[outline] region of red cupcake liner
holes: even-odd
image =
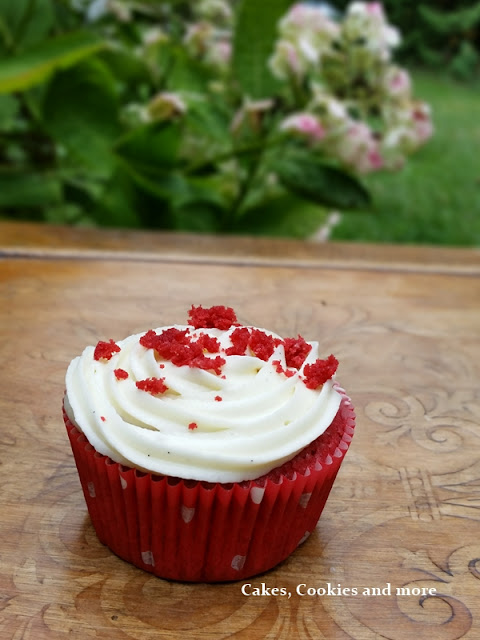
[[[124,560],[159,577],[190,582],[215,582],[241,580],[269,570],[289,556],[315,528],[354,433],[355,417],[353,406],[343,390],[337,386],[343,397],[337,414],[329,428],[291,461],[256,480],[228,484],[194,481],[145,473],[122,465],[95,451],[85,437],[70,421],[64,411],[64,419],[89,513],[99,540]]]

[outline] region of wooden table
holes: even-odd
[[[308,639],[477,640],[480,634],[480,253],[474,250],[437,249],[336,244],[319,245],[281,240],[97,231],[0,223],[0,511],[0,640],[80,639],[147,640],[162,638]],[[358,430],[318,526],[308,540],[281,566],[252,580],[221,585],[183,584],[156,579],[118,559],[98,542],[89,521],[60,412],[66,364],[88,344],[184,320],[190,304],[233,306],[242,322],[268,327],[284,335],[300,334],[320,342],[322,353],[334,353],[341,362],[338,377],[356,405]],[[285,588],[291,597],[271,594],[274,588]]]

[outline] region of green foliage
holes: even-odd
[[[424,4],[419,5],[419,15],[429,35],[419,49],[420,54],[424,61],[435,62],[439,65],[447,63],[448,68],[452,74],[463,79],[472,78],[480,68],[480,39],[477,35],[480,31],[480,1],[471,6],[467,6],[443,11]]]
[[[272,52],[276,36],[276,26],[278,21],[292,3],[290,0],[241,0],[238,10],[238,17],[234,37],[233,68],[234,75],[242,92],[253,99],[267,98],[274,93],[276,82],[268,68],[267,61]]]
[[[60,203],[62,198],[61,182],[51,175],[2,171],[0,174],[0,208],[49,206]]]
[[[83,58],[89,56],[103,46],[102,42],[90,32],[79,31],[55,38],[48,39],[32,48],[28,49],[1,62],[0,71],[0,93],[8,93],[25,90],[44,82],[58,69],[64,69],[73,65]]]
[[[230,68],[208,58],[202,48],[195,54],[185,48],[186,26],[200,21],[197,4],[178,0],[160,3],[150,0],[111,3],[109,11],[96,19],[83,15],[70,0],[0,0],[0,216],[79,224],[306,236],[314,232],[326,217],[326,207],[356,208],[368,206],[368,193],[356,178],[305,147],[291,147],[277,129],[283,115],[278,82],[266,64],[274,48],[277,22],[291,4],[291,0],[239,0],[233,3],[233,56]],[[273,97],[266,112],[248,113],[247,103]]]
[[[16,52],[31,48],[42,43],[54,26],[54,13],[52,3],[48,0],[0,0],[0,55],[4,55],[10,52]]]
[[[57,72],[48,85],[43,102],[42,118],[45,128],[56,142],[64,146],[72,163],[77,163],[98,177],[108,177],[113,170],[114,162],[111,146],[120,133],[118,118],[119,105],[116,94],[114,78],[104,63],[97,59],[91,58],[68,70]]]
[[[280,180],[288,190],[307,200],[342,209],[352,209],[369,206],[370,200],[368,193],[355,178],[332,166],[326,165],[325,161],[307,152],[296,149],[286,154],[277,164],[278,175]]]

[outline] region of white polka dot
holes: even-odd
[[[237,555],[233,557],[231,564],[231,566],[234,570],[239,571],[243,568],[244,564],[245,564],[246,556],[238,555]]]
[[[151,550],[147,551],[141,552],[142,561],[147,565],[154,566],[155,564],[153,554]]]
[[[120,476],[120,482],[123,490],[124,488],[124,490],[128,487],[126,479],[122,476]]]
[[[299,546],[306,541],[309,536],[310,536],[310,532],[308,531],[306,531],[298,543],[297,547],[298,546]]]
[[[310,493],[303,493],[300,497],[299,502],[300,506],[305,509],[310,499],[312,494]]]
[[[265,487],[252,487],[250,493],[252,500],[255,504],[260,504],[263,498],[265,491]]]
[[[182,504],[181,511],[182,518],[185,523],[189,523],[193,518],[195,513],[195,508],[193,507],[188,507]]]
[[[96,497],[95,487],[93,482],[88,482],[87,487],[89,495],[93,498]]]

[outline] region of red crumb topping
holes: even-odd
[[[338,360],[332,355],[325,359],[318,359],[313,363],[304,366],[305,360],[313,347],[300,335],[296,338],[277,338],[260,329],[239,326],[233,308],[218,305],[207,308],[192,306],[189,312],[189,324],[196,329],[209,328],[227,330],[235,326],[230,335],[231,346],[224,350],[227,356],[238,355],[247,355],[249,351],[261,360],[268,361],[274,352],[276,347],[283,344],[285,353],[285,367],[278,359],[272,363],[277,373],[290,377],[294,375],[303,367],[303,381],[308,388],[317,389],[334,375],[338,366]],[[146,348],[155,350],[159,359],[167,360],[178,366],[185,366],[211,371],[225,379],[222,368],[226,361],[221,355],[211,357],[205,354],[218,354],[221,350],[221,344],[217,338],[201,333],[196,337],[191,334],[189,328],[181,329],[170,327],[157,334],[154,330],[147,331],[139,340],[140,344]],[[168,388],[163,378],[150,378],[136,383],[137,387],[154,395],[164,393]],[[109,358],[121,349],[111,340],[107,342],[99,342],[95,350],[94,359]],[[116,379],[124,379],[129,376],[123,369],[115,369]],[[215,401],[222,401],[222,396],[215,396]],[[188,428],[198,428],[194,422]],[[160,368],[164,368],[164,363],[159,363]]]
[[[188,429],[193,430],[197,428],[198,428],[198,427],[197,423],[193,422],[192,422],[188,425]]]
[[[306,342],[302,336],[298,335],[298,338],[285,338],[284,341],[285,355],[287,367],[293,367],[297,369],[300,369],[312,347]]]
[[[99,341],[96,346],[94,352],[94,359],[98,361],[98,360],[103,359],[110,360],[115,352],[120,352],[120,347],[110,338],[109,342]]]
[[[197,328],[215,328],[223,330],[228,330],[237,320],[234,310],[230,307],[221,306],[219,305],[204,309],[200,306],[196,307],[193,304],[189,312],[189,324]]]
[[[201,334],[196,340],[199,345],[206,351],[210,353],[218,353],[220,349],[220,342],[215,337],[205,334]]]
[[[318,359],[312,364],[304,366],[304,376],[305,374],[304,382],[307,387],[311,389],[316,389],[332,377],[335,373],[339,364],[337,359],[332,354],[325,359]]]
[[[274,361],[272,361],[272,365],[274,365],[277,373],[286,375],[286,377],[292,377],[295,373],[296,372],[290,369],[285,369],[282,365],[279,359]]]
[[[165,360],[170,360],[174,365],[178,366],[187,365],[191,367],[207,370],[212,370],[219,375],[225,360],[219,356],[211,358],[204,355],[204,348],[218,350],[220,345],[210,340],[204,340],[209,336],[202,336],[197,340],[188,334],[188,329],[182,330],[173,327],[164,330],[160,334],[156,334],[153,330],[148,331],[145,335],[140,338],[140,344],[147,348],[151,348],[157,351],[158,355]]]
[[[158,395],[163,393],[168,390],[167,384],[166,386],[163,378],[157,378],[153,377],[138,381],[135,383],[137,388],[141,390],[149,393],[152,395]]]
[[[128,378],[129,376],[128,372],[120,368],[114,370],[115,377],[119,380],[123,380]]]
[[[251,336],[249,342],[249,346],[255,356],[262,360],[267,361],[271,356],[276,346],[281,345],[282,340],[267,334],[259,329],[253,329],[251,332]]]
[[[230,339],[233,345],[225,350],[226,355],[246,355],[248,346],[257,358],[267,361],[271,356],[276,346],[280,345],[282,340],[267,334],[263,331],[257,328],[252,329],[245,327],[238,327],[230,334]]]
[[[226,355],[245,355],[249,343],[250,337],[250,330],[245,327],[240,327],[235,329],[230,335],[232,346],[225,351]]]
[[[190,367],[197,368],[205,370],[211,370],[218,375],[220,375],[222,366],[226,363],[225,359],[220,356],[214,358],[210,358],[202,355],[194,358],[188,363]]]
[[[101,419],[104,423],[106,420],[107,419],[103,416],[101,416]]]
[[[223,400],[224,399],[220,396],[218,395],[216,396],[215,396],[214,400],[219,402]]]

